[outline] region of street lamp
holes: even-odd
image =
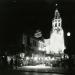
[[[67,32],[67,36],[71,36],[71,33],[69,32]]]

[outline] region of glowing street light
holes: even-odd
[[[67,36],[70,36],[72,34],[69,32],[67,32]]]

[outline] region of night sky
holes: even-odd
[[[14,45],[17,44],[23,32],[27,34],[31,34],[35,32],[36,29],[41,29],[43,33],[45,38],[48,38],[49,37],[49,33],[51,29],[51,23],[52,19],[54,16],[54,11],[56,7],[55,6],[56,0],[18,0],[18,2],[15,0],[11,0],[5,1],[7,0],[3,0],[1,1],[0,2],[0,48],[2,48],[6,47],[10,45]],[[66,34],[69,30],[71,33],[71,37],[69,38],[71,43],[72,48],[73,52],[75,48],[74,49],[75,35],[75,27],[74,29],[75,25],[75,1],[73,0],[61,0],[61,2],[58,2],[58,8],[63,21],[63,24],[62,25],[65,32],[65,37],[66,35]]]

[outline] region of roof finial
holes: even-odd
[[[58,19],[60,18],[60,15],[58,9],[56,9],[55,12],[55,18]]]
[[[57,2],[56,5],[57,6],[58,6]]]

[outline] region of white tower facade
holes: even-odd
[[[52,53],[58,53],[56,54],[61,53],[61,54],[64,53],[64,49],[66,49],[64,39],[64,32],[62,28],[62,20],[60,16],[59,12],[56,8],[54,15],[54,17],[52,21],[52,30],[50,36],[50,38],[48,39],[43,40],[45,41],[46,49],[46,53],[49,53],[47,54]]]

